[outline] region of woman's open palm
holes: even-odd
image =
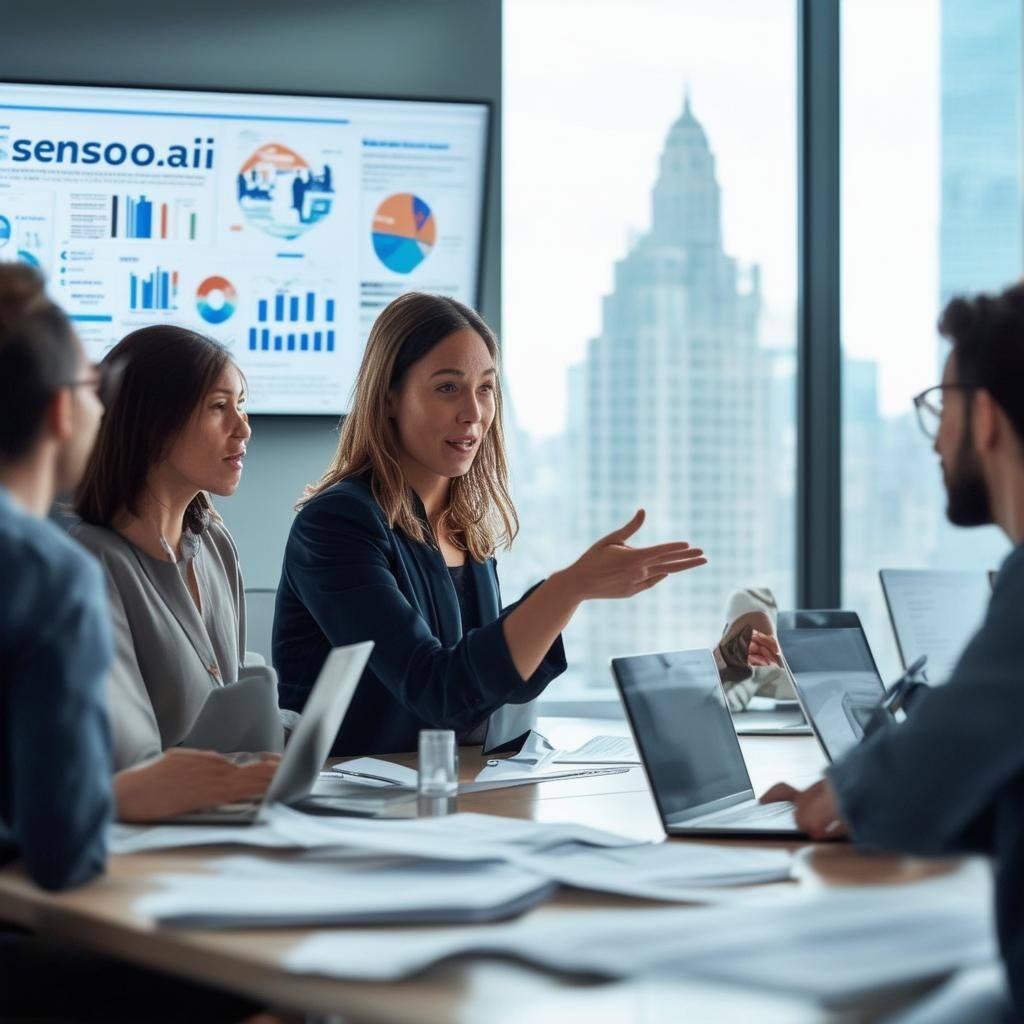
[[[701,549],[692,547],[686,542],[673,542],[647,547],[633,547],[625,542],[639,530],[645,519],[645,511],[641,508],[626,525],[602,538],[590,547],[568,570],[575,578],[583,599],[605,598],[627,598],[656,585],[668,576],[704,565],[707,561]]]

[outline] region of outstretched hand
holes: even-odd
[[[628,523],[599,540],[565,571],[573,580],[580,600],[599,598],[627,598],[655,586],[670,575],[686,571],[708,563],[701,549],[691,547],[687,542],[673,542],[642,548],[634,548],[625,542],[639,530],[645,519],[645,511],[641,508]]]

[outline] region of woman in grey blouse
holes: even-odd
[[[211,691],[238,680],[244,658],[245,636],[244,596],[236,549],[207,494],[230,495],[237,489],[250,430],[244,408],[245,381],[225,350],[213,340],[179,327],[160,325],[128,334],[105,358],[119,376],[116,396],[107,412],[88,469],[76,495],[76,511],[82,520],[71,532],[102,562],[107,574],[117,653],[108,691],[117,769],[130,767],[183,743]]]

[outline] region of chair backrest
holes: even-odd
[[[268,588],[245,588],[246,612],[246,649],[260,655],[267,665],[272,666],[272,632],[276,595],[276,590]]]

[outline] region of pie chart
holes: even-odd
[[[237,293],[230,281],[219,275],[208,276],[199,286],[196,298],[198,312],[203,319],[212,324],[222,323],[231,317],[235,310],[237,302]]]
[[[389,270],[401,274],[409,274],[428,256],[436,241],[436,222],[432,210],[424,200],[411,193],[397,193],[383,200],[378,207],[373,219],[372,240],[376,255]]]

